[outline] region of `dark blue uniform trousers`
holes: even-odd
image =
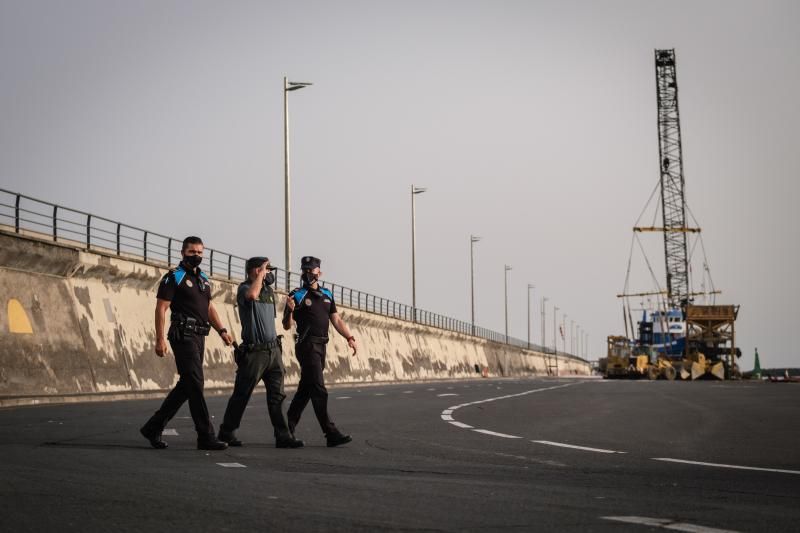
[[[148,421],[145,425],[148,431],[160,433],[187,400],[198,437],[206,438],[215,434],[203,393],[204,389],[203,361],[205,337],[197,335],[182,335],[170,330],[169,340],[173,353],[179,377],[179,381],[169,393],[159,409]]]
[[[334,433],[338,430],[329,417],[327,408],[328,394],[323,379],[323,371],[325,363],[326,345],[322,343],[315,343],[305,340],[303,343],[296,345],[296,355],[301,368],[301,375],[297,390],[292,400],[287,414],[290,431],[294,432],[294,429],[299,422],[301,414],[310,399],[317,419],[324,434]]]

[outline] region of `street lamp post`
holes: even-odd
[[[505,342],[508,343],[508,272],[513,268],[508,265],[504,265],[504,272],[505,306]]]
[[[546,297],[543,297],[541,307],[541,340],[542,350],[545,351],[546,349],[546,337],[545,333],[546,331],[545,327],[546,315],[546,303],[550,300]]]
[[[566,320],[568,316],[565,312],[562,319],[562,324],[560,332],[562,337],[563,347],[563,352],[566,353],[567,351],[567,347],[566,342],[567,344],[566,327]]]
[[[416,253],[415,220],[415,195],[423,193],[428,189],[425,188],[417,187],[412,184],[411,187],[411,207],[412,229],[412,315],[413,313],[412,319],[415,323],[417,319],[416,290],[416,266],[415,257]]]
[[[553,322],[554,326],[554,352],[557,356],[558,351],[557,350],[557,313],[559,309],[557,306],[554,306],[554,318]]]
[[[474,244],[480,240],[480,237],[472,235],[470,235],[470,269],[471,299],[471,330],[473,337],[475,334],[475,314],[474,291]]]
[[[574,326],[574,320],[570,319],[570,351],[573,355],[577,354],[575,352],[575,347]]]
[[[290,191],[289,122],[288,93],[313,84],[305,82],[290,82],[287,77],[284,77],[284,135],[285,177],[285,258],[286,280],[286,287],[287,291],[291,289],[290,275],[291,269],[291,232]]]
[[[532,348],[531,347],[531,290],[535,290],[535,284],[528,284],[528,292],[527,296],[528,296],[527,330],[528,335],[527,340],[528,349]]]

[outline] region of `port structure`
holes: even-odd
[[[667,299],[673,308],[684,308],[689,300],[687,232],[700,231],[686,227],[686,208],[684,190],[684,181],[677,79],[676,74],[676,61],[674,49],[656,49],[655,55],[658,119],[660,179],[667,288]]]

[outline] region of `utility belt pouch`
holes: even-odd
[[[241,363],[246,353],[246,345],[241,345],[234,343],[234,360],[237,366]]]
[[[187,316],[173,314],[171,318],[172,323],[170,329],[176,327],[180,333],[184,336],[190,335],[207,336],[211,330],[209,322],[204,323],[192,317],[185,317]]]

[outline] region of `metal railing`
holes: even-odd
[[[4,226],[18,234],[28,234],[85,250],[125,257],[164,267],[176,264],[181,257],[182,239],[178,239],[77,210],[71,209],[0,188],[0,226]],[[496,342],[553,354],[553,350],[485,328],[477,326],[473,327],[471,323],[405,304],[321,279],[320,284],[332,292],[337,305],[466,335],[470,335]],[[209,276],[235,281],[245,279],[245,258],[206,247],[204,257],[205,270]],[[276,271],[276,287],[286,287],[287,271],[278,267]],[[289,272],[289,286],[296,287],[301,285],[299,273]],[[561,353],[560,355],[584,361],[583,359],[570,354]]]

